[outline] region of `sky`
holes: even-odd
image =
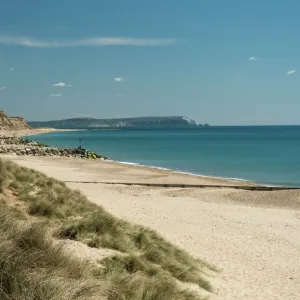
[[[85,117],[107,118],[143,116],[163,116],[180,115],[193,118],[199,123],[208,123],[214,125],[269,125],[300,124],[300,41],[299,37],[300,19],[300,0],[251,1],[231,0],[150,0],[51,0],[2,0],[0,12],[0,109],[12,116],[24,116],[26,120],[35,121]]]

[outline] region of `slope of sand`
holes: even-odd
[[[68,184],[69,187],[79,189],[92,201],[101,205],[107,210],[117,216],[136,223],[144,225],[156,230],[169,240],[185,249],[195,256],[217,266],[221,270],[211,281],[215,290],[210,299],[225,300],[237,299],[242,300],[276,300],[300,300],[300,191],[287,191],[265,192],[235,190],[230,188],[216,189],[209,188],[201,189],[160,188],[73,182]],[[18,157],[14,156],[10,159],[24,166],[36,169],[63,181],[89,181],[134,182],[179,183],[214,184],[229,184],[222,180],[190,176],[146,168],[140,168],[107,162],[60,158]]]

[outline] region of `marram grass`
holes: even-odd
[[[89,202],[80,192],[71,190],[63,183],[32,170],[21,167],[11,162],[0,160],[0,190],[1,194],[0,207],[1,212],[0,221],[0,299],[7,300],[93,299],[122,300],[191,300],[202,299],[202,297],[181,288],[178,282],[194,284],[210,292],[212,287],[202,274],[210,268],[207,264],[193,258],[189,254],[165,240],[154,231],[119,219],[106,212],[103,208]],[[85,260],[80,260],[65,251],[58,240],[68,239],[83,243],[89,247],[115,250],[114,255],[106,257],[96,264],[92,264]]]

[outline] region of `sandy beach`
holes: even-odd
[[[1,130],[0,133],[0,137],[11,137],[16,136],[14,137],[30,136],[47,133],[56,132],[75,131],[71,129],[63,129],[45,128],[29,128],[31,129],[17,130],[6,130],[8,131]]]
[[[300,298],[300,190],[266,192],[238,190],[230,188],[202,188],[167,188],[115,185],[95,183],[79,183],[88,181],[166,183],[209,184],[231,184],[226,180],[205,178],[146,168],[137,167],[104,161],[92,161],[76,159],[11,156],[5,156],[21,165],[35,169],[65,182],[70,187],[82,191],[91,201],[100,205],[116,216],[138,224],[144,225],[156,230],[169,240],[188,251],[193,255],[215,265],[221,271],[210,278],[214,288],[214,293],[210,295],[210,299],[269,300],[282,299],[295,300]]]

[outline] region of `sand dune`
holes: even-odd
[[[77,183],[68,183],[68,187],[80,189],[92,201],[104,206],[106,210],[117,216],[154,229],[171,241],[185,249],[195,256],[217,266],[221,271],[211,280],[215,290],[210,299],[231,300],[235,299],[244,300],[262,299],[271,300],[280,299],[295,300],[300,298],[300,191],[280,191],[272,192],[242,191],[229,188],[219,189],[198,189],[160,188],[133,186]],[[31,157],[11,157],[16,163],[36,169],[63,181],[90,181],[133,182],[213,184],[230,184],[223,180],[190,176],[146,168],[141,168],[100,161],[98,162],[72,159]]]

